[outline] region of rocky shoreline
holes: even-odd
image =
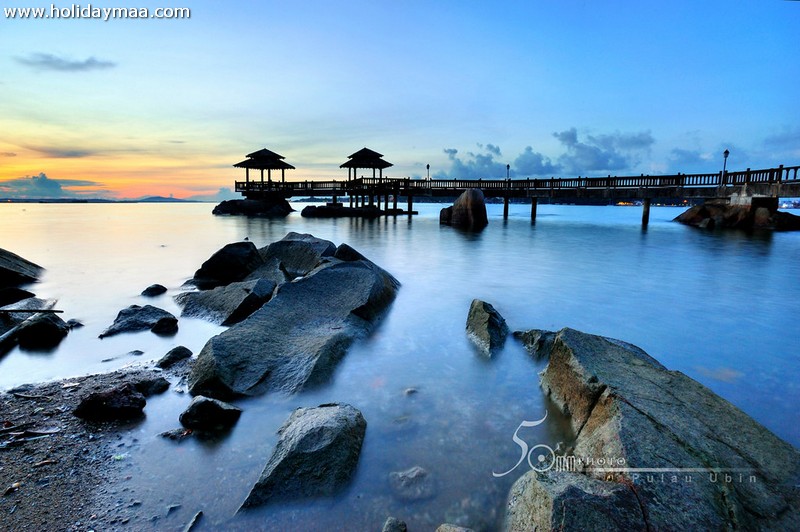
[[[12,530],[91,530],[153,528],[171,515],[169,506],[159,515],[148,515],[122,485],[127,450],[137,447],[136,427],[147,411],[147,397],[169,390],[187,390],[196,397],[175,423],[180,427],[160,435],[176,441],[205,434],[223,434],[239,421],[238,398],[269,393],[294,395],[332,378],[333,369],[352,343],[369,335],[388,311],[399,288],[399,281],[349,246],[291,232],[286,237],[260,249],[248,241],[225,245],[199,268],[190,282],[202,290],[184,292],[178,299],[186,314],[233,325],[210,340],[195,358],[187,348],[172,348],[158,363],[106,373],[18,387],[0,394],[0,523]],[[505,530],[558,529],[800,529],[800,452],[723,399],[682,373],[668,370],[642,350],[626,342],[565,328],[559,331],[527,330],[512,334],[534,358],[548,360],[540,382],[543,392],[569,417],[576,440],[527,455],[529,470],[516,481],[507,498]],[[340,493],[352,479],[370,423],[354,405],[332,403],[295,409],[278,431],[278,442],[240,510]],[[493,305],[475,299],[468,312],[465,333],[488,364],[508,340],[509,328]],[[411,502],[435,497],[435,479],[426,469],[416,466],[391,473],[389,481],[398,499]],[[141,307],[119,315],[109,331],[151,330],[168,318],[148,309],[149,320],[141,319]],[[405,530],[402,514],[386,518],[384,530]],[[187,531],[203,520],[199,513],[182,525]],[[469,530],[445,523],[438,530]]]

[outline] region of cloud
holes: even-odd
[[[57,198],[74,197],[80,194],[63,187],[77,188],[84,187],[103,187],[101,183],[85,180],[55,179],[51,179],[44,172],[34,176],[27,176],[0,182],[0,197],[9,198]]]
[[[116,67],[116,63],[109,61],[97,59],[93,56],[81,61],[68,59],[51,54],[41,53],[34,53],[24,57],[19,57],[14,59],[19,63],[37,70],[44,70],[66,72],[81,72],[95,70],[101,70]]]
[[[527,146],[523,152],[515,159],[512,165],[516,174],[523,176],[542,176],[546,175],[553,176],[561,171],[560,165],[552,163],[550,159],[538,152],[534,152],[532,146]]]
[[[449,148],[443,150],[450,161],[450,168],[448,172],[440,171],[434,177],[439,178],[468,179],[500,179],[506,177],[506,164],[496,161],[494,157],[500,154],[500,150],[497,146],[490,144],[486,145],[478,144],[479,148],[486,151],[488,153],[479,153],[467,152],[466,157],[459,157],[457,149]]]
[[[48,158],[82,158],[94,155],[94,152],[85,149],[73,148],[42,147],[28,146],[29,149],[39,152]]]
[[[9,157],[13,157],[17,156],[17,154],[12,152],[0,152],[0,157],[4,157],[8,158]]]
[[[190,196],[184,199],[195,201],[201,201],[218,202],[233,199],[241,199],[242,197],[240,194],[236,193],[229,187],[220,187],[216,193],[212,194],[201,194]]]
[[[579,139],[577,129],[573,127],[567,130],[553,134],[566,149],[566,153],[559,156],[558,162],[564,172],[568,174],[574,174],[585,175],[591,172],[613,172],[630,168],[639,163],[638,156],[639,152],[647,151],[655,142],[650,132],[645,132],[629,134],[619,133],[600,135],[588,135],[584,141]]]
[[[780,132],[767,136],[764,140],[764,145],[771,148],[794,148],[800,145],[800,126],[793,129],[785,128]]]

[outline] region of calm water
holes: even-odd
[[[57,298],[66,318],[79,318],[86,326],[73,331],[53,353],[13,351],[0,359],[0,390],[22,383],[108,370],[160,358],[171,347],[184,344],[196,353],[221,327],[181,318],[179,334],[167,339],[145,332],[97,340],[97,336],[127,305],[151,303],[178,314],[172,298],[203,261],[224,244],[247,237],[259,247],[295,231],[350,244],[397,277],[404,284],[388,316],[370,339],[352,347],[328,386],[292,397],[270,396],[239,402],[245,411],[238,425],[221,440],[172,442],[157,437],[158,432],[178,427],[177,417],[191,398],[174,390],[148,401],[147,417],[119,442],[128,479],[108,488],[123,508],[136,499],[155,520],[131,523],[138,528],[180,528],[199,509],[207,516],[201,529],[317,529],[346,528],[378,530],[388,514],[406,520],[411,529],[425,530],[447,521],[489,530],[498,526],[508,486],[524,471],[523,466],[501,479],[491,475],[511,469],[520,454],[511,437],[521,421],[540,419],[548,407],[539,393],[537,372],[543,368],[512,341],[492,361],[479,357],[464,336],[464,324],[471,299],[489,300],[505,317],[512,329],[571,327],[636,343],[671,369],[680,370],[714,390],[795,446],[800,445],[799,400],[800,234],[705,233],[669,222],[679,210],[653,207],[648,231],[640,230],[640,207],[539,206],[538,223],[530,225],[528,206],[512,205],[510,220],[502,221],[502,205],[489,205],[490,225],[481,235],[468,235],[438,225],[438,205],[419,204],[420,217],[374,220],[305,220],[296,213],[281,221],[212,217],[210,205],[96,205],[0,204],[0,245],[48,268],[41,281],[31,288],[41,297]],[[342,496],[310,503],[273,506],[239,515],[235,512],[260,473],[277,440],[275,431],[295,407],[345,401],[362,410],[369,424],[356,478]],[[435,480],[436,497],[406,503],[392,494],[387,475],[417,465],[426,468]],[[519,431],[528,444],[554,444],[567,437],[557,411],[549,410],[548,424]],[[153,301],[137,294],[155,281],[171,290]],[[169,504],[182,505],[167,515]]]

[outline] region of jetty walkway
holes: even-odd
[[[539,199],[562,203],[597,201],[620,202],[641,201],[643,208],[642,223],[647,225],[651,202],[673,202],[685,200],[699,200],[724,199],[731,203],[763,206],[776,209],[779,197],[800,197],[799,166],[786,167],[782,165],[774,168],[701,174],[684,174],[653,176],[610,176],[604,177],[451,180],[374,177],[350,177],[350,171],[346,180],[267,181],[259,180],[235,181],[235,190],[250,198],[278,195],[287,198],[295,196],[331,196],[335,205],[340,198],[348,198],[351,207],[383,205],[389,214],[414,214],[413,201],[415,197],[456,197],[469,188],[480,188],[486,197],[502,198],[504,202],[504,217],[508,217],[508,206],[511,198],[527,198],[531,204],[531,220],[535,222],[537,206]],[[405,198],[407,210],[398,209],[398,199]]]

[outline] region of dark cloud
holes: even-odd
[[[479,153],[467,152],[466,156],[462,157],[458,156],[458,150],[452,148],[444,149],[444,153],[447,154],[450,161],[450,168],[448,172],[440,171],[434,177],[441,178],[466,179],[498,179],[506,177],[506,164],[497,161],[493,158],[501,152],[497,146],[490,144],[486,146],[479,144],[477,146],[488,153]]]
[[[65,190],[64,187],[93,187],[104,186],[96,182],[85,180],[53,179],[49,178],[44,172],[34,176],[27,176],[6,181],[0,181],[0,196],[6,198],[56,198],[73,197],[78,194],[70,190]]]
[[[40,153],[49,158],[80,158],[94,155],[94,152],[85,149],[73,148],[43,147],[28,146],[29,149]]]
[[[800,128],[788,129],[790,128],[786,128],[780,132],[767,136],[764,140],[764,145],[771,148],[797,148],[800,144]]]
[[[566,174],[574,174],[585,175],[591,172],[613,172],[630,168],[638,163],[638,153],[649,149],[655,141],[649,132],[626,134],[620,133],[601,135],[588,135],[584,141],[579,139],[577,129],[573,127],[568,130],[554,133],[554,137],[558,139],[566,149],[566,153],[561,155],[558,159],[559,165]]]
[[[13,157],[17,156],[17,154],[12,152],[0,152],[0,157]]]
[[[67,72],[78,72],[108,69],[117,66],[114,62],[96,59],[95,57],[90,57],[84,60],[71,60],[51,54],[41,53],[34,53],[24,57],[17,57],[16,61],[26,66],[39,70],[45,70]]]
[[[561,171],[559,164],[552,163],[550,159],[538,152],[534,152],[532,146],[527,146],[523,152],[515,159],[512,165],[517,175],[526,176],[553,176]]]

